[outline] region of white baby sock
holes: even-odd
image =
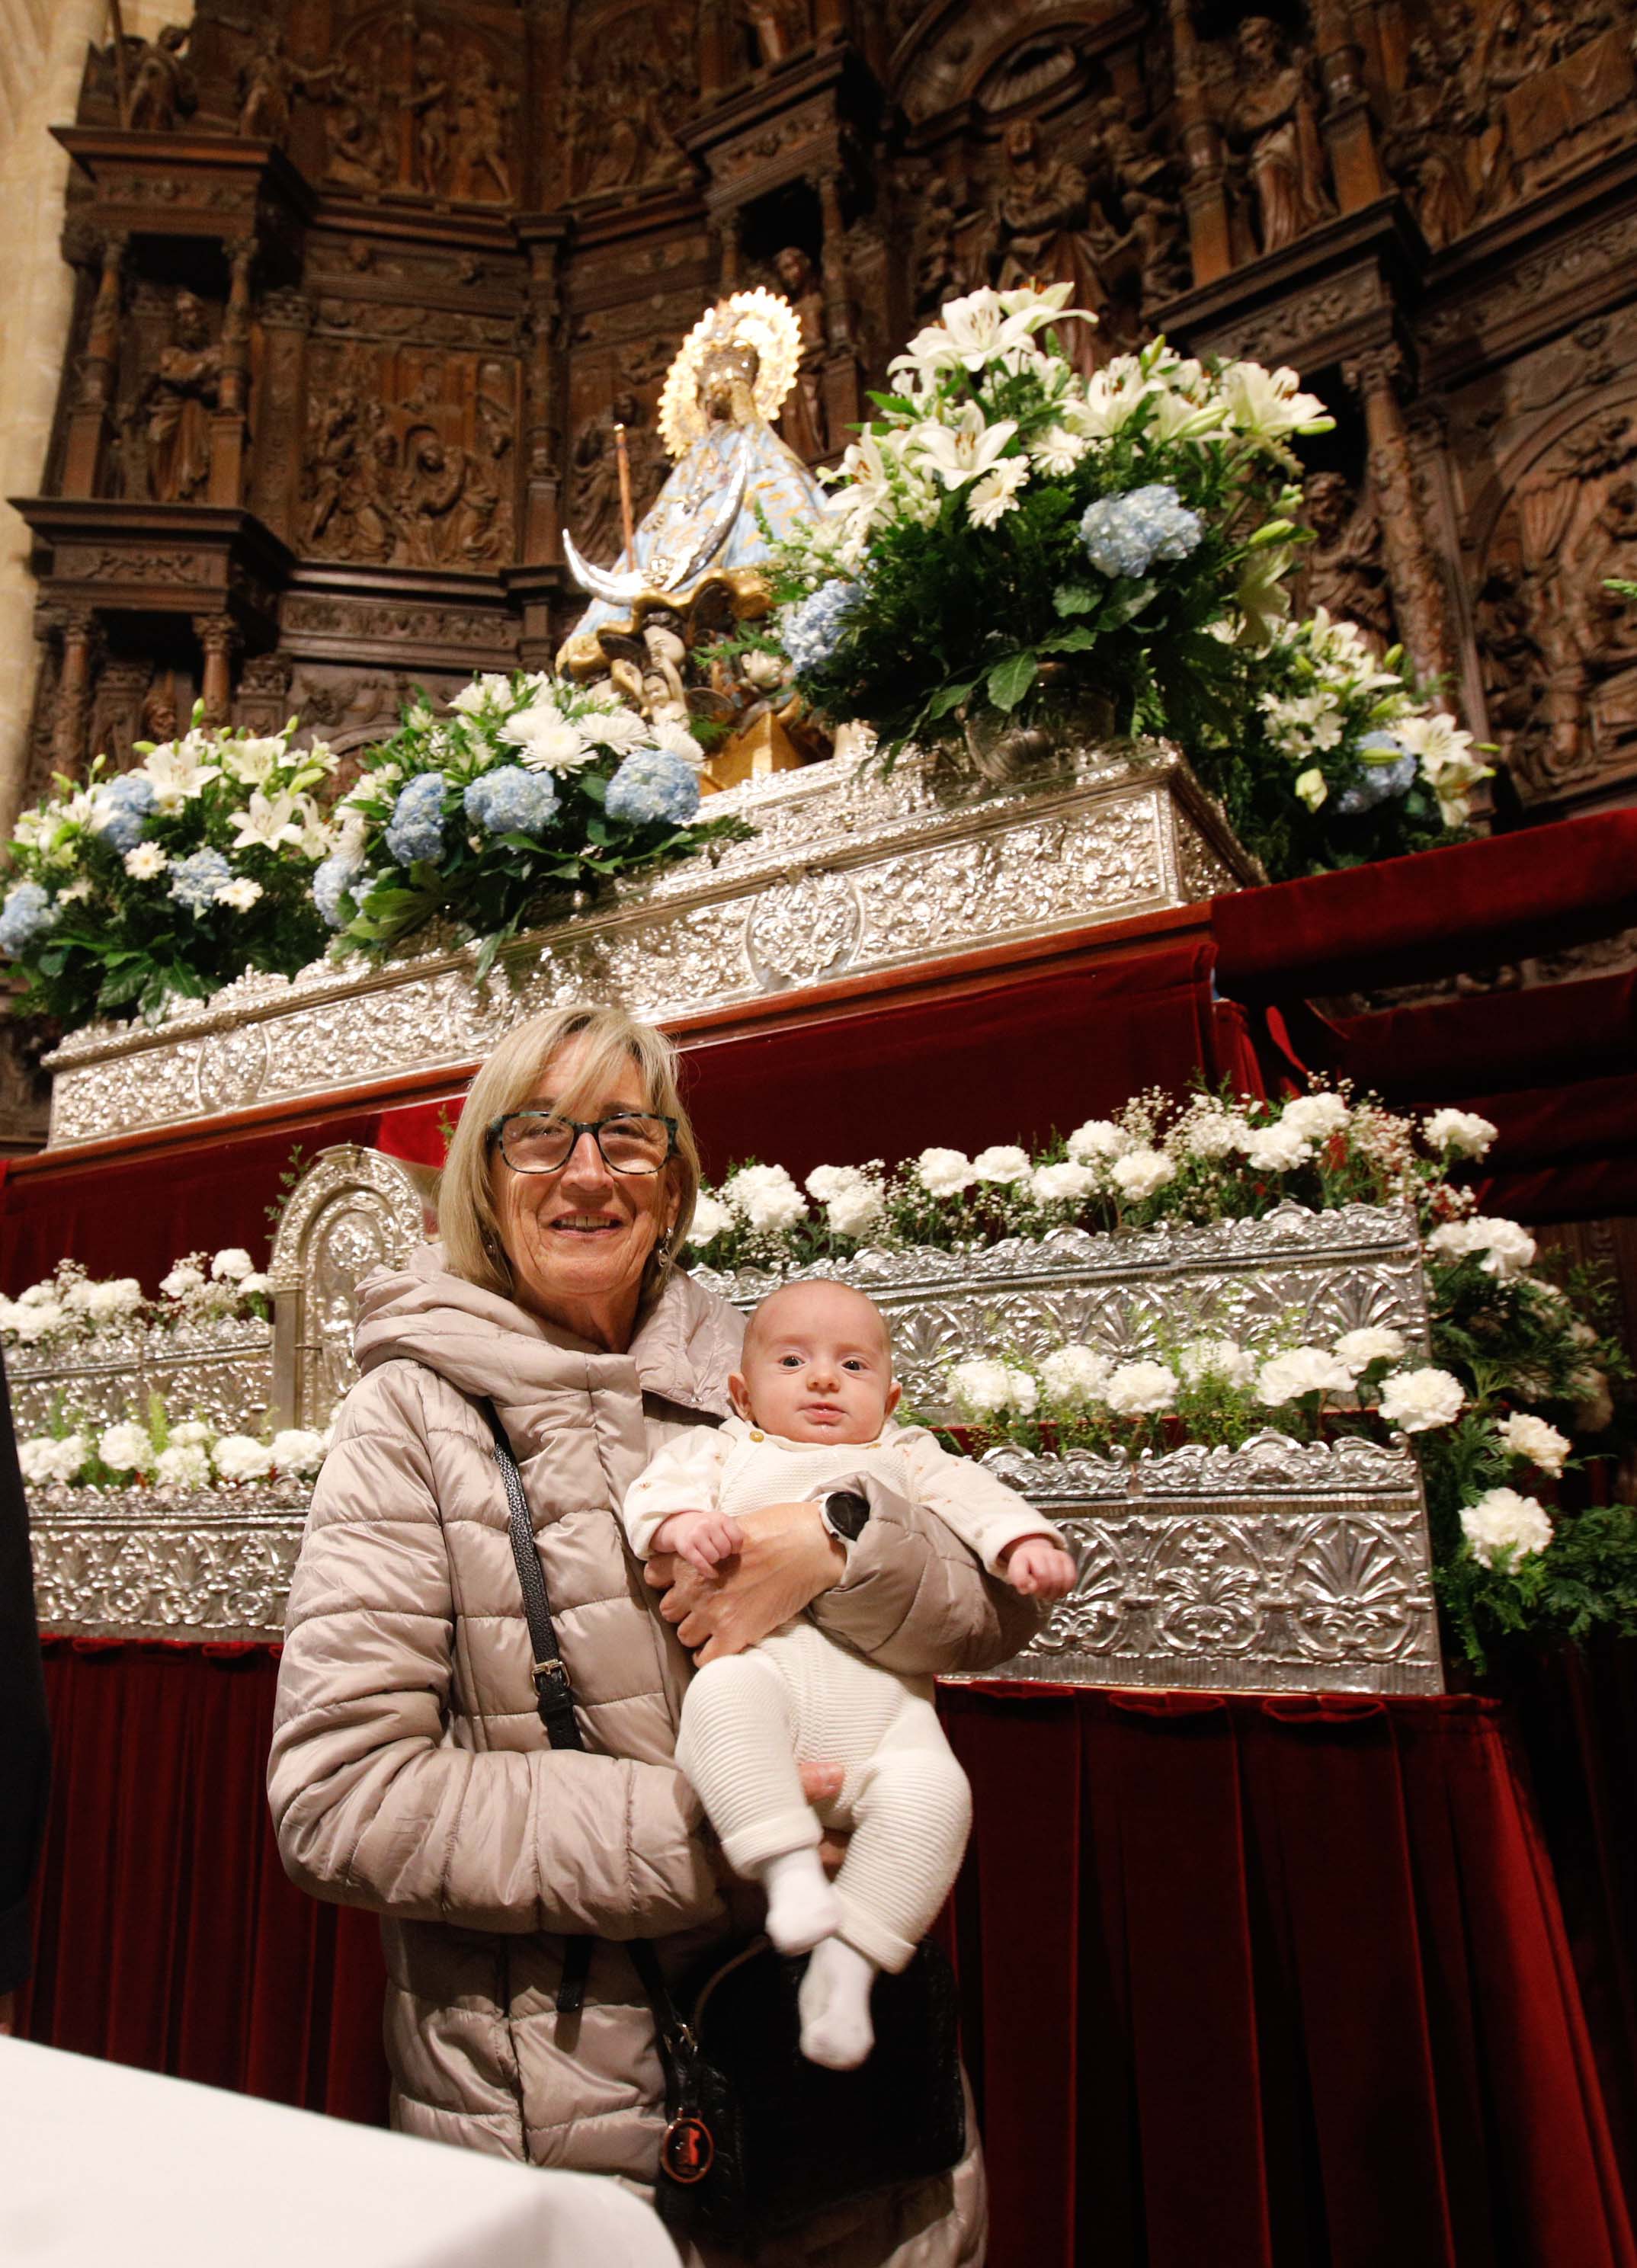
[[[857,2068],[866,2059],[874,2043],[869,2002],[877,1966],[844,1940],[832,1934],[815,1946],[799,1992],[801,2051],[807,2059],[834,2070]]]
[[[770,1859],[757,1871],[767,1897],[767,1933],[777,1949],[790,1955],[805,1952],[835,1932],[840,1922],[839,1903],[825,1874],[816,1848],[804,1847]]]

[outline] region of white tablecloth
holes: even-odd
[[[0,2261],[13,2268],[677,2268],[677,2254],[653,2213],[610,2183],[593,2176],[529,2169],[477,2154],[0,2037]]]

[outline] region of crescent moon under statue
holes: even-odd
[[[576,583],[590,595],[612,606],[629,605],[645,591],[668,594],[686,593],[726,545],[742,505],[749,475],[749,464],[742,456],[728,488],[717,506],[690,532],[697,540],[675,563],[658,551],[651,552],[647,564],[625,570],[596,568],[586,560],[565,529],[563,538],[566,563]]]

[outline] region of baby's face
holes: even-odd
[[[729,1383],[738,1413],[772,1434],[797,1441],[850,1444],[874,1441],[899,1399],[900,1388],[893,1380],[886,1328],[879,1313],[865,1296],[837,1284],[793,1285],[770,1296],[751,1319],[740,1368]]]

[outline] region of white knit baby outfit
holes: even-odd
[[[676,1753],[737,1873],[749,1876],[771,1858],[819,1843],[822,1823],[851,1830],[852,1842],[835,1885],[843,1916],[841,1936],[881,1970],[904,1968],[942,1905],[960,1866],[970,1815],[970,1790],[936,1719],[931,1680],[905,1677],[882,1668],[824,1633],[804,1614],[745,1653],[713,1660],[696,1672],[684,1700]],[[889,1425],[874,1444],[809,1444],[785,1440],[734,1418],[718,1430],[697,1428],[660,1453],[628,1493],[623,1515],[634,1550],[646,1557],[660,1524],[675,1512],[714,1509],[748,1522],[772,1504],[818,1500],[868,1476],[945,1520],[992,1570],[1009,1543],[1056,1532],[1018,1496],[970,1462],[948,1455],[925,1430]],[[798,1766],[807,1762],[838,1762],[846,1771],[841,1795],[815,1810],[802,1793]]]

